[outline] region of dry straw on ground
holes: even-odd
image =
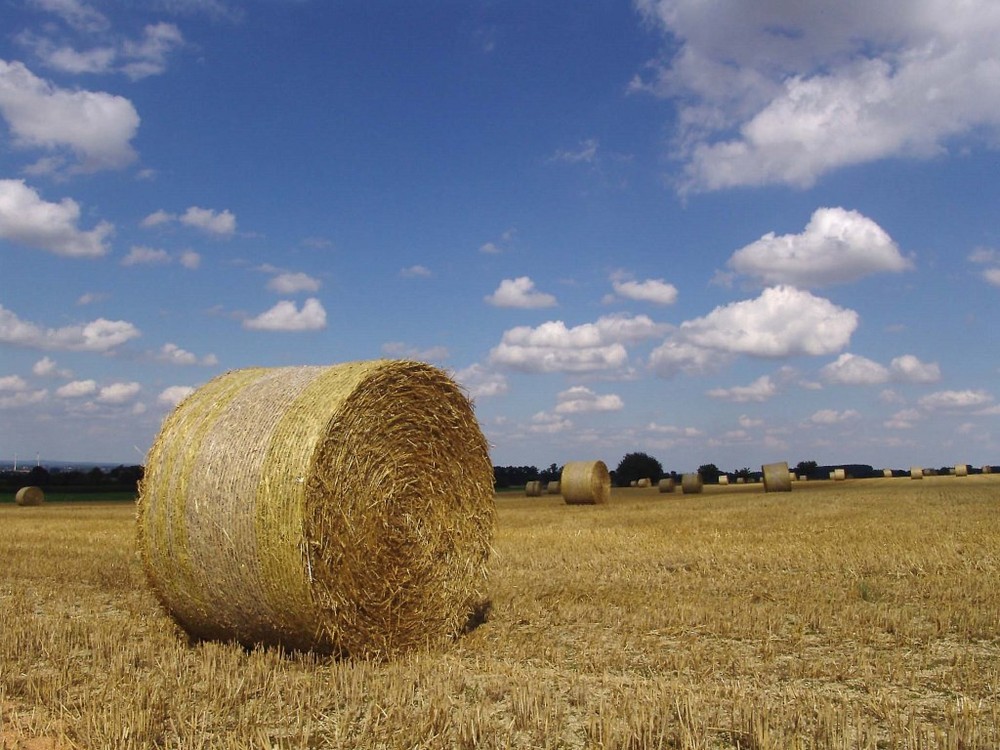
[[[787,462],[777,462],[762,466],[763,482],[765,492],[790,492],[792,489],[788,466]]]
[[[687,473],[682,475],[682,494],[695,494],[703,492],[703,481],[699,473]]]
[[[44,501],[44,493],[42,489],[36,486],[25,486],[18,490],[15,496],[15,501],[17,505],[24,506],[36,506],[41,505]]]
[[[191,636],[367,657],[386,657],[459,631],[482,600],[495,512],[490,457],[469,401],[443,372],[418,362],[383,360],[326,367],[255,368],[224,373],[194,393],[167,418],[148,456],[138,507],[139,545],[148,578],[163,605]]]
[[[569,462],[564,465],[561,476],[561,494],[567,504],[606,504],[610,498],[610,475],[605,462],[599,461],[585,461]]]
[[[528,497],[540,497],[542,494],[542,488],[541,481],[537,480],[527,481],[525,487],[525,495]]]

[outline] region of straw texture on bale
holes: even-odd
[[[915,480],[919,479],[923,479],[923,475],[924,473],[922,468],[914,466],[910,470],[910,477]]]
[[[764,487],[764,492],[790,492],[792,489],[788,466],[787,462],[778,462],[762,465],[762,471]]]
[[[968,464],[959,464],[955,466],[954,471],[955,476],[963,477],[968,475]]]
[[[560,494],[560,481],[549,481],[546,487],[547,494]]]
[[[21,488],[16,492],[15,499],[15,503],[20,506],[36,506],[41,505],[44,501],[44,493],[42,489],[36,486],[26,486]]]
[[[560,487],[562,496],[567,504],[606,504],[610,498],[610,475],[605,462],[599,461],[585,461],[569,462],[564,465],[561,475]]]
[[[537,480],[527,481],[525,487],[525,494],[529,497],[540,497],[542,494],[542,488],[541,481]]]
[[[148,455],[138,505],[139,547],[149,582],[165,608],[190,636],[370,658],[387,658],[420,645],[440,641],[461,630],[484,600],[487,561],[495,520],[491,460],[469,400],[442,371],[418,362],[381,360],[324,367],[255,368],[233,371],[217,377],[188,397],[167,417]]]
[[[682,494],[697,494],[702,492],[703,488],[703,481],[699,473],[688,473],[682,475]]]
[[[661,478],[658,483],[658,490],[662,493],[674,493],[676,484],[674,477]]]

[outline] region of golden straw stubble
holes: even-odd
[[[167,418],[149,454],[138,506],[139,545],[149,581],[167,611],[191,636],[382,659],[459,633],[485,598],[487,560],[495,522],[492,467],[487,446],[468,399],[443,371],[415,361],[379,360],[326,367],[259,368],[227,372],[196,391]]]

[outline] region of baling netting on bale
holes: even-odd
[[[484,602],[487,560],[495,521],[492,468],[488,448],[468,400],[444,372],[418,362],[381,360],[326,367],[258,368],[232,371],[214,379],[183,401],[166,420],[148,456],[138,504],[139,545],[147,575],[161,602],[182,628],[196,638],[229,640],[369,658],[383,658],[457,634]]]

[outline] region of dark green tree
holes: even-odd
[[[718,483],[718,478],[723,472],[713,463],[701,465],[698,469],[698,473],[705,484]]]
[[[801,476],[811,476],[816,472],[818,465],[814,459],[809,461],[801,461],[796,465],[795,470],[796,475]]]
[[[653,457],[641,452],[627,453],[618,465],[614,472],[615,485],[627,487],[634,480],[649,478],[653,484],[657,483],[663,475],[663,469],[661,463]]]

